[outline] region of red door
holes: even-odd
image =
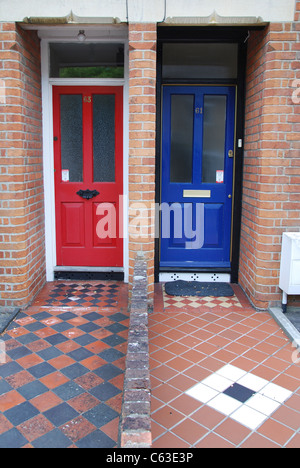
[[[123,243],[120,220],[122,211],[121,197],[123,189],[123,127],[122,123],[123,109],[123,92],[121,87],[53,87],[54,126],[54,155],[55,177],[57,266],[89,266],[110,267],[123,265]]]

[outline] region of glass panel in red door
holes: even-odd
[[[122,117],[123,100],[121,87],[53,87],[54,120],[54,151],[55,173],[56,223],[57,266],[88,266],[111,267],[123,265],[123,250],[122,227],[119,223],[120,215],[122,211],[123,175],[123,140]]]

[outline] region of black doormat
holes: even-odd
[[[230,284],[221,282],[215,283],[207,282],[187,281],[179,280],[165,283],[165,290],[166,294],[173,296],[203,296],[224,297],[233,296],[234,292]]]

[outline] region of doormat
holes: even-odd
[[[14,319],[19,312],[21,310],[18,308],[4,308],[0,307],[0,334],[1,334],[5,331],[8,326]]]
[[[207,282],[187,281],[179,280],[165,283],[165,290],[166,294],[173,296],[203,296],[224,297],[233,296],[234,292],[230,284],[221,282],[215,283]]]

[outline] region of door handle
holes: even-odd
[[[93,198],[100,194],[99,193],[97,190],[92,190],[86,189],[88,190],[79,190],[76,194],[83,198],[88,200]]]

